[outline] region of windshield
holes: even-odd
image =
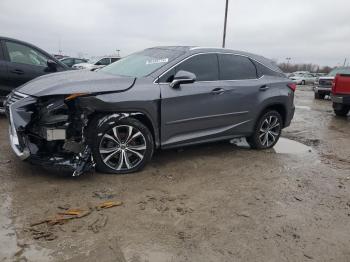
[[[337,69],[333,69],[327,76],[331,76],[333,77],[337,75],[338,74],[350,74],[350,68],[335,68]]]
[[[146,76],[165,65],[172,61],[184,53],[176,50],[172,50],[156,48],[148,49],[140,52],[135,53],[123,58],[118,61],[107,66],[99,71],[115,75],[137,77],[142,77]]]

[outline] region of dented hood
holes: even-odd
[[[126,90],[132,87],[135,80],[135,77],[127,77],[111,75],[97,71],[79,70],[75,71],[71,71],[59,73],[55,73],[42,76],[35,79],[17,88],[16,91],[29,95],[38,97],[56,95],[65,95],[75,93],[86,93],[109,92],[117,91],[118,92]]]

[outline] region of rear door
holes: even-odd
[[[50,58],[45,55],[38,50],[30,46],[17,42],[4,40],[4,54],[7,61],[8,75],[9,91],[35,78],[44,74],[51,73],[47,66],[47,62]]]
[[[227,130],[227,134],[236,135],[247,135],[250,133],[255,120],[259,104],[260,94],[265,92],[269,87],[264,84],[264,80],[258,77],[257,69],[255,65],[248,57],[240,55],[225,53],[218,54],[220,72],[219,77],[220,81],[220,85],[225,91],[220,100],[223,108],[223,111],[226,115],[225,119]]]
[[[7,63],[4,58],[4,54],[2,45],[2,41],[0,39],[0,107],[2,107],[2,102],[4,98],[8,93],[10,89],[10,88],[8,84],[8,74]]]

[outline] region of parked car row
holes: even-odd
[[[119,60],[120,56],[113,56],[101,57],[94,60],[89,60],[81,58],[70,57],[59,55],[51,55],[43,50],[29,43],[14,39],[0,36],[0,113],[4,112],[3,102],[8,94],[14,89],[35,78],[45,74],[64,71],[74,69],[83,69],[96,70]]]
[[[105,57],[100,57],[89,60],[88,60],[84,62],[77,63],[72,66],[73,69],[88,69],[93,71],[97,69],[101,68],[117,61],[121,59],[121,57],[117,56],[109,56]]]
[[[331,95],[332,85],[333,81],[337,74],[350,74],[350,67],[339,67],[334,69],[331,72],[325,76],[320,77],[316,82],[314,88],[315,99],[324,99],[326,95],[330,96]]]
[[[13,89],[39,76],[50,73],[69,70],[69,68],[63,63],[45,51],[31,44],[11,38],[4,37],[0,37],[0,111],[4,111],[3,104],[4,99]]]
[[[299,73],[294,73],[288,77],[292,80],[297,84],[302,85],[310,84],[314,84],[317,78],[315,74],[303,72]]]

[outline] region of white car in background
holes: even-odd
[[[314,84],[316,80],[316,76],[313,74],[309,73],[305,73],[303,74],[293,74],[290,76],[288,77],[295,82],[296,84],[303,85],[310,84]]]
[[[72,66],[73,69],[85,69],[94,71],[95,70],[103,67],[117,61],[121,59],[121,57],[115,56],[110,56],[106,57],[102,57],[91,59],[88,62],[84,63],[79,63]]]

